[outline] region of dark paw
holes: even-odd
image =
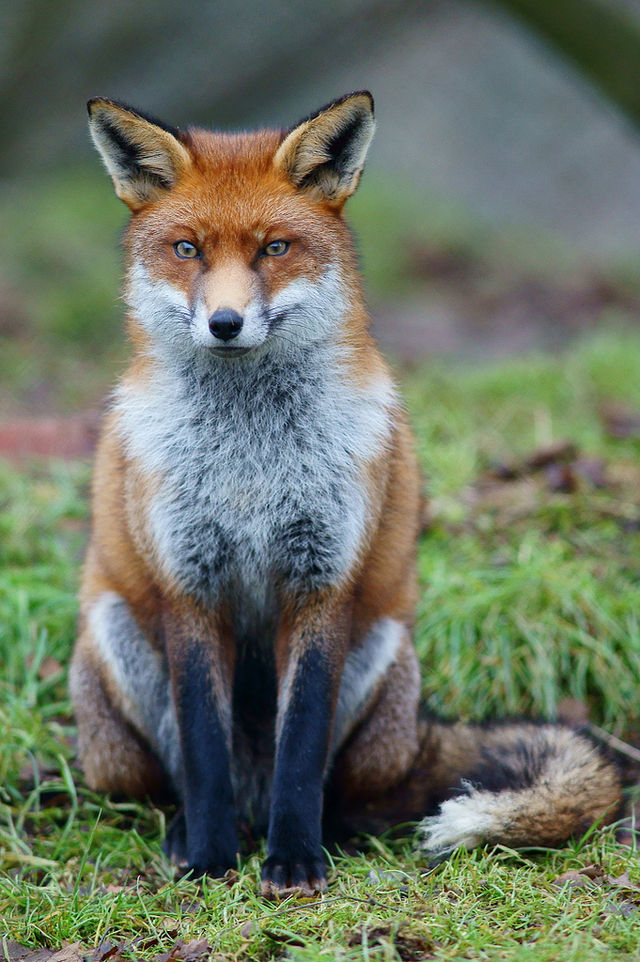
[[[327,886],[325,861],[322,857],[302,859],[296,861],[284,859],[277,856],[271,856],[263,863],[261,894],[265,897],[271,899],[281,899],[292,895],[313,896],[323,891]]]
[[[162,847],[165,856],[175,865],[183,869],[188,865],[186,834],[186,822],[183,808],[180,809],[169,825],[167,831]]]
[[[188,851],[187,840],[186,821],[183,810],[180,810],[170,824],[162,847],[165,855],[171,862],[179,868],[181,877],[188,875],[197,880],[205,875],[215,878],[222,878],[230,868],[235,868],[235,855],[223,855],[218,852],[192,857]]]

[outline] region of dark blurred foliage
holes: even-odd
[[[425,28],[425,13],[448,7],[442,0],[289,0],[269,3],[246,0],[177,2],[170,0],[111,0],[107,3],[83,0],[14,0],[0,5],[0,170],[40,169],[70,158],[83,146],[84,131],[78,120],[82,102],[96,93],[151,106],[177,121],[228,126],[280,123],[290,111],[304,112],[341,92],[333,79],[347,63],[360,64],[364,83],[369,70],[412,20],[419,31]],[[640,19],[635,0],[498,0],[498,5],[517,16],[581,68],[612,100],[636,119],[640,118]]]
[[[516,15],[540,34],[545,41],[551,44],[583,70],[587,77],[636,123],[640,125],[640,4],[635,0],[496,0],[497,3]]]
[[[282,123],[282,103],[303,113],[342,92],[332,84],[332,66],[350,60],[366,61],[367,54],[392,38],[393,29],[425,8],[425,0],[325,0],[321,3],[295,0],[261,3],[251,0],[179,3],[169,0],[111,0],[107,3],[79,0],[20,0],[0,4],[0,169],[15,171],[24,165],[39,169],[71,156],[87,142],[84,125],[79,122],[84,101],[99,94],[150,108],[178,123],[229,126]]]

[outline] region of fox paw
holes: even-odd
[[[187,838],[186,823],[184,812],[180,810],[170,824],[162,847],[165,855],[179,870],[181,876],[191,875],[194,879],[201,878],[205,875],[215,878],[223,878],[229,869],[235,867],[235,858],[216,857],[203,859],[199,858],[190,858],[187,847]]]
[[[163,852],[171,863],[184,870],[188,863],[187,853],[186,830],[186,822],[184,812],[181,808],[168,826],[164,841],[162,845]]]
[[[312,896],[318,894],[326,889],[327,885],[325,861],[321,858],[314,858],[297,861],[282,859],[277,856],[270,856],[265,860],[262,870],[262,876],[261,895],[269,899],[274,900],[286,898],[292,895],[301,896]]]

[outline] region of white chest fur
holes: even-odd
[[[143,386],[125,382],[118,392],[119,428],[128,454],[136,458],[146,473],[162,482],[148,503],[147,523],[160,566],[185,591],[213,605],[225,592],[237,593],[250,605],[263,606],[277,584],[301,592],[339,583],[349,572],[366,536],[368,508],[363,469],[388,440],[396,401],[393,387],[387,379],[366,387],[350,384],[335,355],[335,347],[316,344],[284,357],[268,355],[235,361],[206,357],[179,368],[160,367],[151,381]]]

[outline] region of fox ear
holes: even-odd
[[[276,152],[275,163],[296,187],[312,191],[333,206],[339,209],[357,187],[375,127],[373,98],[368,91],[358,91],[333,102],[299,124],[289,132]]]
[[[114,183],[116,194],[134,211],[157,198],[163,191],[171,188],[191,163],[189,152],[178,138],[178,131],[163,125],[118,102],[99,98],[88,101],[89,125],[92,138]]]

